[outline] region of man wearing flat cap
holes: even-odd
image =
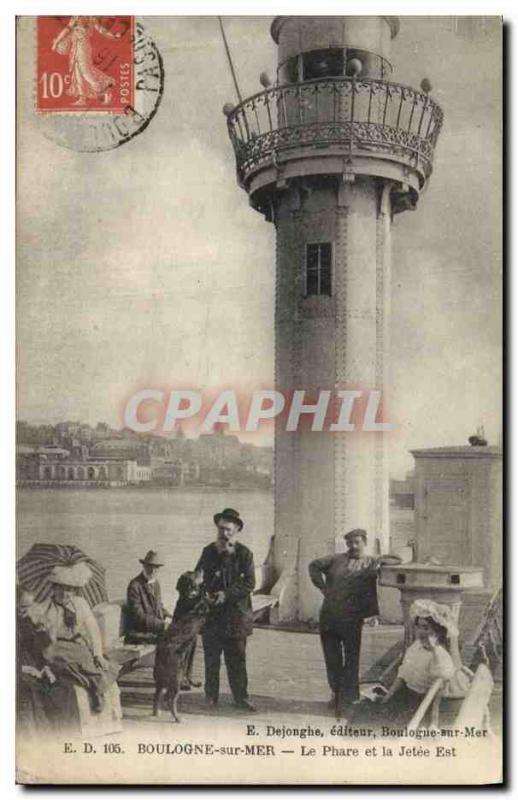
[[[157,637],[165,630],[167,618],[172,616],[164,607],[161,598],[161,589],[157,577],[157,572],[163,564],[157,552],[150,549],[143,559],[138,559],[143,567],[141,573],[131,580],[128,586],[126,610],[127,622],[126,643],[156,642]]]
[[[246,649],[247,637],[253,632],[253,620],[251,595],[255,587],[255,571],[252,551],[236,540],[238,534],[245,526],[238,512],[231,508],[227,508],[213,516],[217,531],[216,541],[205,547],[195,568],[196,572],[202,573],[205,586],[214,603],[202,633],[205,665],[205,693],[209,704],[214,706],[218,704],[221,656],[223,652],[229,682],[235,705],[242,710],[255,711],[248,699],[248,684],[246,664]]]
[[[377,595],[377,578],[379,566],[385,562],[397,560],[390,556],[375,558],[366,554],[367,532],[362,529],[352,529],[344,535],[348,551],[313,560],[309,565],[309,575],[314,585],[322,592],[324,599],[320,613],[320,633],[328,680],[332,695],[330,705],[335,708],[338,716],[342,710],[346,714],[351,705],[359,700],[359,663],[363,622],[365,618],[379,615]]]

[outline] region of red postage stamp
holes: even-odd
[[[134,42],[134,16],[39,16],[37,22],[37,93],[36,108],[38,112],[90,112],[123,113],[134,104],[135,87],[133,50]]]

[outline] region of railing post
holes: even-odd
[[[304,123],[303,116],[303,112],[301,100],[301,95],[300,84],[297,84],[296,103],[297,101],[298,113],[299,124],[301,127]]]
[[[405,98],[404,89],[400,89],[400,101],[399,106],[396,123],[396,128],[399,128],[400,119],[403,102],[404,98]]]
[[[247,142],[249,142],[251,138],[250,134],[250,130],[249,128],[245,104],[241,105],[243,120],[246,132],[247,138]]]
[[[373,83],[370,84],[369,93],[368,116],[367,121],[370,125],[371,119],[371,109],[372,105],[373,89]]]
[[[257,126],[257,131],[258,135],[261,135],[261,130],[259,118],[257,111],[257,105],[256,101],[253,101],[252,105],[254,112],[256,120]]]
[[[425,98],[419,122],[417,133],[418,136],[420,136],[421,129],[424,117],[425,112],[428,105],[428,95],[426,95]]]
[[[270,90],[268,90],[265,94],[265,103],[266,105],[268,118],[269,122],[270,132],[273,132],[273,125],[270,108],[269,100],[270,94]]]
[[[417,96],[414,92],[413,102],[409,120],[408,127],[408,131],[410,134],[411,130],[412,122],[415,108],[417,99]]]
[[[386,86],[385,103],[384,107],[382,125],[385,126],[386,122],[386,117],[388,102],[390,96],[389,91],[389,85],[387,82]]]
[[[280,95],[281,103],[284,119],[284,125],[280,127],[287,127],[288,123],[288,118],[286,104],[285,93],[283,88],[280,88]]]

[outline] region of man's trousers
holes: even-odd
[[[349,621],[342,621],[334,627],[331,625],[321,626],[321,640],[327,672],[328,681],[332,692],[345,702],[352,702],[359,699],[359,665],[363,619],[353,619]]]
[[[240,702],[247,699],[247,689],[248,683],[246,665],[246,637],[225,637],[214,630],[203,634],[203,640],[205,671],[205,694],[208,699],[217,701],[219,697],[221,654],[223,653],[230,687],[235,702]]]

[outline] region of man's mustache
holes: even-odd
[[[218,543],[222,548],[230,550],[234,549],[235,544],[233,541],[226,537],[218,537]]]

